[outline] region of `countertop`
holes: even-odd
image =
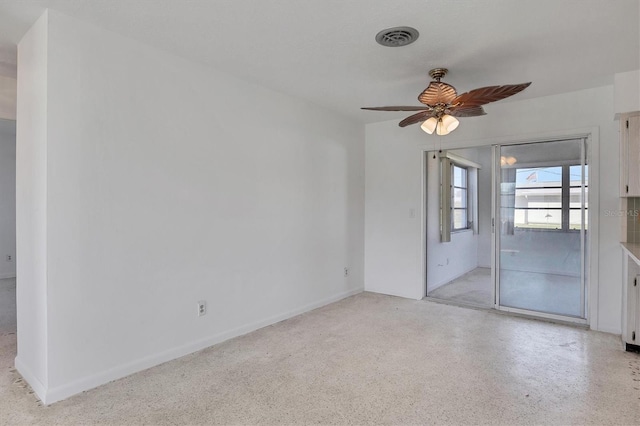
[[[623,248],[628,254],[636,263],[640,265],[640,243],[634,243],[622,242],[621,244]]]

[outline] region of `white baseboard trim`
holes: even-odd
[[[408,294],[403,292],[399,292],[389,291],[389,289],[385,289],[383,290],[375,288],[365,288],[364,291],[379,294],[390,296],[405,298],[407,299],[420,300],[424,297],[422,296],[418,296],[417,298],[415,294]]]
[[[16,273],[14,272],[10,272],[12,273],[0,273],[0,279],[16,278]]]
[[[37,396],[44,402],[46,395],[46,387],[42,384],[25,364],[21,360],[17,355],[14,361],[16,370],[18,371],[23,378],[30,386]]]
[[[606,333],[617,335],[621,335],[622,331],[621,328],[611,327],[607,326],[601,327],[595,327],[592,325],[590,325],[590,329],[594,331],[596,331]]]
[[[242,326],[174,348],[136,360],[78,380],[70,383],[44,390],[43,386],[40,393],[34,389],[44,404],[50,404],[67,398],[71,396],[132,374],[209,347],[222,342],[248,333],[264,327],[329,304],[354,295],[363,292],[364,288],[357,288],[314,302],[307,304],[293,310]],[[30,385],[32,380],[27,379]]]

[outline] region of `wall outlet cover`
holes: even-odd
[[[198,316],[202,316],[206,314],[206,301],[199,301],[197,302],[198,308]]]

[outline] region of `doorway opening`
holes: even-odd
[[[497,306],[505,310],[514,309],[586,319],[586,256],[588,219],[588,165],[586,161],[586,142],[582,139],[575,139],[531,144],[494,147],[500,164],[498,176],[496,219],[496,246],[498,251],[496,261]]]
[[[427,297],[454,303],[585,323],[587,315],[588,204],[589,172],[586,137],[531,143],[508,144],[449,150],[435,155],[427,153],[426,169],[426,271]]]
[[[431,152],[427,156],[427,239],[427,297],[484,308],[494,308],[494,286],[491,271],[491,231],[492,151],[491,146],[450,150],[434,156]]]

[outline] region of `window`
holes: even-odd
[[[445,152],[440,155],[440,242],[450,242],[452,233],[456,231],[471,230],[474,234],[478,234],[478,178],[481,165],[451,152]]]
[[[570,187],[569,192],[569,205],[565,207],[565,211],[568,216],[568,227],[572,230],[580,230],[581,218],[582,214],[581,210],[582,198],[582,180],[583,178],[581,165],[569,166],[569,178],[568,178]],[[584,165],[584,204],[585,208],[584,225],[585,231],[588,227],[588,215],[586,214],[588,209],[588,165]]]
[[[452,163],[451,168],[452,175],[451,180],[452,184],[451,203],[452,214],[451,219],[451,230],[454,231],[469,229],[469,211],[468,207],[469,197],[468,172],[467,168]]]
[[[514,222],[515,228],[528,229],[579,230],[582,222],[581,214],[582,188],[582,165],[564,165],[560,166],[525,168],[516,168],[515,183],[515,199]],[[588,166],[585,164],[585,204],[588,190]]]

